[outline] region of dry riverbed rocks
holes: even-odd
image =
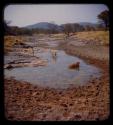
[[[25,61],[21,62],[23,61],[19,62],[17,61],[16,63],[16,61],[12,63],[4,65],[4,69],[9,69],[19,67],[33,67],[42,66],[46,66],[47,64],[47,60],[37,59],[33,60],[31,62],[27,61]]]

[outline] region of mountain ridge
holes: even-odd
[[[50,22],[40,22],[38,23],[37,23],[25,26],[22,28],[33,29],[37,29],[35,28],[44,29],[49,29],[54,28],[58,30],[62,29],[61,28],[62,23],[61,25],[49,23]],[[99,24],[98,23],[86,22],[74,22],[77,23],[80,25],[85,27],[86,26],[91,26],[95,27]],[[69,24],[73,24],[75,23],[71,23]]]

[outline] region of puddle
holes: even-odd
[[[48,60],[48,65],[43,67],[44,66],[34,67],[30,67],[14,68],[11,70],[9,70],[5,69],[5,77],[13,77],[18,80],[26,81],[31,83],[37,85],[44,87],[57,88],[61,89],[65,89],[71,86],[72,85],[85,85],[90,78],[100,77],[101,73],[101,70],[91,65],[87,64],[82,60],[80,58],[68,55],[63,51],[58,51],[56,56],[55,57],[53,56],[52,55],[49,49],[46,49],[46,51],[43,51],[39,53],[34,52],[37,56]],[[78,61],[80,62],[80,66],[79,69],[73,69],[73,70],[68,68],[69,65],[75,62],[79,62]]]

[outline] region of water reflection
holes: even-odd
[[[29,82],[33,84],[39,85],[43,87],[59,88],[63,89],[67,88],[71,85],[84,85],[91,77],[90,78],[91,74],[93,77],[91,78],[100,77],[101,73],[100,74],[100,69],[97,68],[91,65],[85,63],[84,61],[77,57],[75,57],[68,55],[63,51],[58,50],[57,52],[49,50],[45,51],[37,52],[37,55],[43,59],[49,60],[48,61],[48,65],[44,67],[43,66],[35,67],[26,67],[14,68],[11,70],[5,70],[5,76],[8,77],[12,77],[12,75],[15,79]],[[74,62],[80,62],[80,67],[77,68],[72,70],[67,67]]]

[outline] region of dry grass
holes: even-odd
[[[76,33],[76,37],[82,40],[91,41],[101,42],[99,43],[102,45],[109,45],[109,31],[87,31],[89,32],[85,31],[87,32],[80,32]]]
[[[62,33],[58,33],[60,34],[53,34],[54,37],[59,38],[66,36]]]
[[[59,34],[54,34],[50,37],[53,38],[55,40],[63,40],[65,38],[65,34],[63,33],[57,33]]]
[[[13,45],[16,43],[20,43],[21,41],[21,44],[23,40],[21,36],[4,36],[4,47],[5,53],[6,53],[12,50]]]
[[[78,32],[73,36],[71,37],[76,37],[81,40],[84,41],[90,41],[88,42],[92,41],[95,42],[99,42],[101,46],[102,45],[109,45],[109,31],[87,31],[83,32]],[[4,36],[4,45],[5,53],[6,53],[12,50],[12,48],[15,43],[19,43],[25,41],[26,38],[21,36]],[[50,37],[52,37],[57,40],[65,39],[63,38],[65,37],[64,34],[60,33],[58,34],[54,34]],[[46,35],[43,34],[39,34],[38,36],[42,37]]]
[[[89,41],[94,42],[96,42],[100,44],[101,45],[109,45],[109,31],[83,31],[85,32],[80,32],[74,33],[76,34],[71,36],[71,37],[76,38],[76,37],[81,40],[84,41],[86,41],[91,42]],[[53,37],[55,39],[62,39],[66,36],[62,33],[58,33],[60,34],[54,34],[50,37]]]

